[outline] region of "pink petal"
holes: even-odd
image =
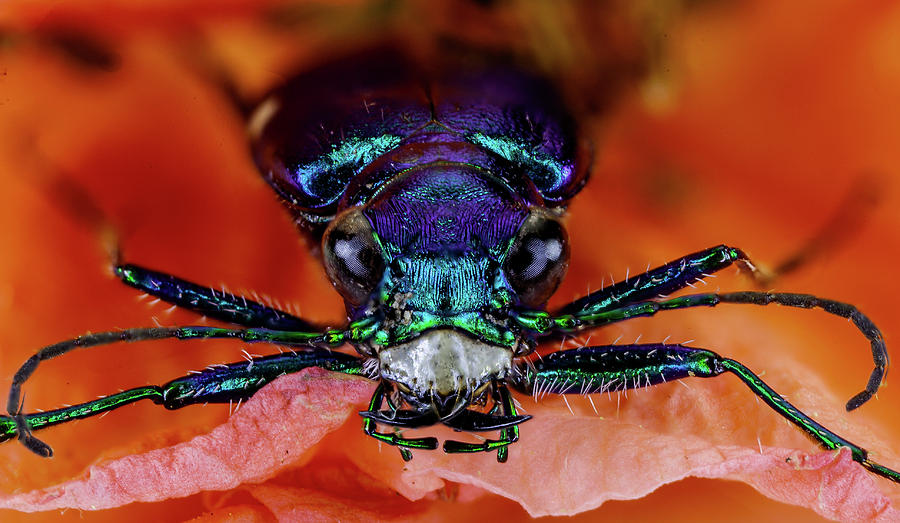
[[[299,461],[305,452],[329,432],[340,426],[354,412],[354,405],[364,401],[372,393],[372,384],[366,380],[341,376],[335,377],[319,369],[310,370],[281,378],[263,389],[246,403],[227,422],[210,432],[184,443],[103,463],[89,468],[86,477],[44,489],[0,497],[0,507],[30,512],[66,508],[93,510],[116,507],[137,501],[150,502],[191,495],[202,491],[231,489],[241,484],[264,481],[281,469]]]
[[[101,509],[139,501],[157,501],[209,490],[224,490],[268,480],[279,474],[294,474],[273,482],[243,487],[272,513],[284,518],[369,520],[377,515],[383,520],[404,521],[436,514],[435,495],[449,481],[473,487],[457,498],[458,504],[478,498],[482,489],[515,501],[532,515],[572,515],[593,509],[610,500],[639,498],[668,483],[692,476],[742,481],[775,500],[810,508],[826,517],[845,520],[900,519],[889,498],[878,489],[888,482],[873,477],[850,459],[849,452],[804,452],[771,446],[758,448],[717,442],[690,433],[689,428],[733,401],[725,384],[684,390],[675,384],[660,387],[654,392],[633,394],[620,405],[597,398],[598,415],[575,403],[574,414],[553,401],[533,406],[528,398],[519,398],[536,417],[522,427],[522,440],[512,448],[509,463],[499,465],[493,455],[454,456],[436,452],[416,452],[414,461],[404,464],[395,450],[363,437],[356,422],[347,426],[357,438],[350,445],[328,446],[341,435],[324,436],[342,425],[371,393],[371,382],[312,370],[277,380],[245,404],[229,421],[205,435],[175,446],[115,460],[91,468],[87,477],[46,489],[0,498],[1,507],[29,511],[64,508]],[[791,439],[797,432],[765,410],[757,427],[766,439]],[[323,452],[346,462],[335,467],[305,466],[306,451],[324,438]],[[226,513],[251,521],[261,516],[256,507],[228,507]],[[442,438],[467,438],[446,430],[430,428]],[[736,420],[719,419],[737,426],[745,422],[745,414],[735,410]],[[689,407],[696,416],[690,419],[678,405]],[[417,501],[399,502],[395,492]],[[831,408],[816,405],[827,418]]]

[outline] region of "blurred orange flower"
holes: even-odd
[[[664,518],[668,521],[778,519],[896,519],[900,488],[867,473],[841,453],[824,453],[729,377],[669,384],[621,397],[520,402],[533,415],[503,466],[492,457],[418,452],[410,463],[361,434],[358,412],[372,391],[370,382],[313,371],[285,378],[267,387],[232,416],[220,405],[169,412],[143,403],[41,433],[57,453],[45,461],[13,443],[0,446],[0,506],[26,511],[76,507],[63,515],[75,519],[312,519],[455,520],[579,514],[584,520]],[[377,2],[325,2],[284,9],[280,2],[158,2],[81,2],[72,5],[9,1],[0,11],[0,175],[0,391],[5,391],[16,368],[38,347],[83,333],[124,327],[197,323],[193,314],[135,302],[135,293],[111,277],[98,233],[75,214],[88,203],[60,200],[60,180],[71,180],[109,219],[122,240],[125,259],[202,283],[255,291],[300,306],[305,317],[336,325],[342,322],[342,304],[248,157],[241,123],[203,65],[203,48],[214,48],[246,91],[256,93],[276,82],[290,64],[315,62],[317,49],[335,53],[364,44],[369,21],[415,33],[420,6],[403,15]],[[756,2],[710,4],[689,13],[659,34],[668,51],[638,88],[625,93],[613,114],[585,122],[586,133],[598,143],[593,179],[571,207],[572,268],[554,303],[562,303],[604,282],[724,241],[744,249],[758,260],[776,262],[815,235],[863,178],[877,185],[879,203],[839,246],[776,284],[779,290],[809,292],[856,304],[882,328],[891,351],[898,338],[896,260],[900,252],[900,161],[894,141],[900,134],[900,107],[892,102],[900,87],[900,8],[894,2]],[[871,450],[877,462],[900,468],[900,423],[893,414],[900,395],[890,387],[856,413],[843,412],[843,402],[863,386],[871,366],[865,340],[851,327],[822,312],[727,306],[632,321],[593,333],[591,342],[685,340],[745,362],[794,403],[843,436]],[[27,408],[49,408],[146,383],[159,383],[206,364],[240,360],[240,344],[165,342],[97,348],[44,364],[27,385]],[[304,28],[260,25],[260,13],[275,5]],[[751,283],[726,271],[708,285],[732,290]],[[43,517],[3,509],[3,521],[32,521]],[[432,9],[446,16],[450,2]],[[590,48],[591,34],[575,35]],[[340,24],[333,15],[353,13]]]

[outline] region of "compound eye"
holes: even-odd
[[[368,299],[382,278],[385,270],[385,264],[381,248],[375,238],[374,233],[368,220],[359,209],[354,209],[337,217],[326,231],[323,240],[323,254],[325,269],[334,286],[346,301],[359,306]]]
[[[564,276],[568,267],[569,249],[565,230],[558,220],[542,211],[533,211],[523,223],[507,255],[503,266],[507,279],[517,293],[521,303],[530,306],[538,306],[546,302],[556,289]]]

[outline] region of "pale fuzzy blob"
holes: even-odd
[[[483,343],[450,329],[437,329],[426,333],[410,342],[381,350],[379,357],[381,365],[381,377],[403,384],[420,398],[429,398],[432,390],[443,396],[468,388],[469,393],[491,379],[504,379],[512,365],[512,352],[508,349]]]

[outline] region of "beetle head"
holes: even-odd
[[[351,319],[359,319],[367,315],[383,314],[388,321],[407,323],[416,315],[442,325],[471,330],[454,320],[477,314],[503,319],[505,308],[521,306],[539,309],[561,282],[568,263],[568,245],[564,229],[552,212],[525,201],[501,179],[482,168],[464,163],[440,161],[403,171],[381,187],[365,205],[349,208],[335,218],[323,236],[323,253],[326,270],[336,288],[344,297]]]
[[[343,211],[331,224],[323,236],[323,256],[327,273],[345,300],[351,321],[373,316],[379,320],[379,330],[362,350],[378,358],[379,376],[392,382],[407,402],[421,411],[430,410],[441,419],[451,417],[480,396],[492,380],[505,378],[511,368],[514,355],[532,349],[508,319],[510,308],[541,308],[563,278],[569,257],[565,232],[556,217],[542,207],[529,205],[509,185],[483,168],[458,162],[436,161],[404,171],[379,188],[366,204]]]

